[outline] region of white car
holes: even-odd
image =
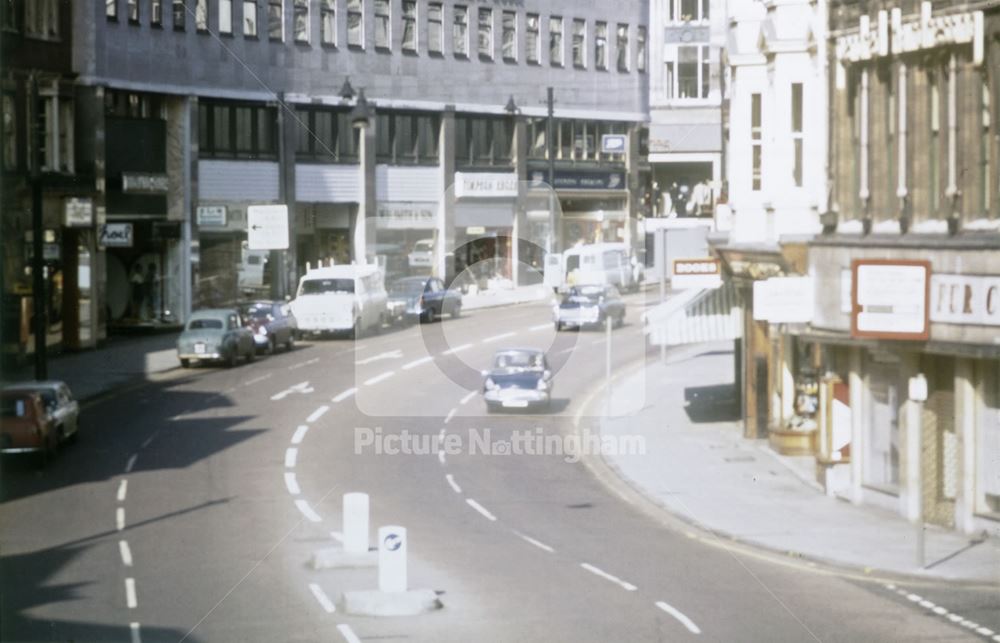
[[[310,270],[300,279],[296,297],[289,305],[296,320],[300,333],[350,333],[359,337],[370,330],[378,330],[388,319],[387,298],[382,271],[376,265],[338,265]]]
[[[4,391],[22,391],[39,393],[43,403],[56,434],[59,445],[68,441],[75,441],[78,432],[80,408],[67,385],[61,381],[50,380],[15,384],[4,388]]]
[[[434,239],[424,239],[416,241],[408,257],[408,263],[410,268],[429,268],[433,266],[434,252]]]

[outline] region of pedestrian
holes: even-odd
[[[142,307],[144,299],[144,277],[141,263],[137,262],[133,265],[131,274],[129,279],[131,300],[131,317],[137,320],[142,318]]]
[[[159,282],[156,263],[150,262],[147,266],[144,282],[145,297],[149,312],[148,319],[157,319],[160,306],[158,288]]]

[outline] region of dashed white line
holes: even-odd
[[[335,396],[332,400],[333,402],[338,403],[352,396],[357,392],[357,388],[350,388]]]
[[[120,482],[119,487],[117,493],[117,501],[122,502],[126,499],[127,489],[127,480],[123,478]]]
[[[460,400],[459,404],[464,405],[475,396],[478,394],[478,391],[471,391]]]
[[[944,615],[948,613],[948,611],[946,608],[939,606],[932,608],[932,610],[935,614],[940,615]]]
[[[448,483],[451,487],[455,493],[460,494],[463,492],[457,483],[456,483],[452,474],[448,474],[445,476]]]
[[[321,606],[327,613],[331,613],[335,612],[335,607],[333,603],[319,585],[315,583],[310,583],[309,586],[310,590]]]
[[[663,601],[659,601],[654,604],[659,608],[673,617],[686,627],[692,634],[699,634],[702,632],[695,623],[687,616],[669,604]]]
[[[445,452],[442,450],[438,450],[437,455],[440,463],[443,465],[446,463],[446,459]]]
[[[309,429],[309,425],[299,425],[296,430],[291,439],[291,444],[300,444],[304,438]]]
[[[489,520],[491,521],[495,521],[498,519],[494,515],[481,505],[473,499],[467,497],[466,503]]]
[[[116,526],[118,531],[122,531],[125,526],[125,509],[119,506],[116,510]]]
[[[131,567],[133,565],[133,561],[129,545],[126,540],[120,540],[119,543],[120,554],[122,559],[123,564],[127,567]]]
[[[409,370],[425,363],[430,362],[434,360],[434,356],[425,356],[425,357],[412,361],[402,366],[402,370]]]
[[[370,386],[377,384],[395,375],[395,371],[388,371],[369,379],[364,382],[365,385]]]
[[[144,449],[148,447],[151,443],[155,437],[155,433],[146,438],[141,445],[141,449]]]
[[[131,472],[135,464],[137,458],[137,454],[133,453],[128,459],[126,464],[125,471],[127,473]]]
[[[994,635],[994,631],[986,627],[981,627],[976,630],[977,633],[988,637]]]
[[[481,343],[492,343],[517,335],[512,330],[511,332],[507,332],[496,335],[483,339]]]
[[[296,448],[287,448],[285,455],[285,459],[284,463],[286,468],[293,468],[296,466],[298,449]]]
[[[347,643],[361,643],[361,639],[358,638],[348,624],[338,624],[337,627]]]
[[[447,425],[450,421],[455,415],[457,411],[457,409],[456,408],[452,408],[448,413],[445,418],[444,421]]]
[[[129,609],[134,609],[137,607],[137,601],[134,578],[129,577],[125,579],[126,602]]]
[[[445,351],[441,354],[445,355],[449,355],[454,354],[472,347],[472,344],[464,344],[459,346],[458,346]]]
[[[288,370],[295,370],[320,361],[319,358],[314,358],[303,362],[299,363],[288,367]]]
[[[299,495],[301,491],[294,472],[285,472],[284,477],[286,487],[291,495]]]
[[[311,415],[307,417],[307,422],[312,423],[316,421],[320,418],[329,410],[329,406],[323,405],[315,410]]]
[[[130,625],[131,643],[141,643],[140,624],[137,622],[131,622]]]
[[[516,535],[530,544],[549,553],[553,553],[556,551],[552,547],[525,534],[515,531]]]
[[[296,384],[271,396],[270,399],[273,401],[279,401],[284,399],[294,393],[303,393],[303,394],[312,392],[314,389],[309,386],[310,381],[304,381]]]
[[[626,582],[617,577],[606,572],[588,563],[581,563],[580,566],[584,569],[596,575],[620,586],[627,591],[635,591],[637,590],[636,586]]]
[[[268,373],[249,380],[244,383],[244,387],[248,387],[254,384],[264,381],[268,379],[272,376],[272,373]]]
[[[312,522],[321,522],[321,518],[310,506],[307,501],[300,499],[295,501],[295,505],[306,518]]]
[[[545,323],[547,324],[542,324],[530,327],[528,330],[532,332],[539,331],[539,330],[548,329],[553,327],[553,323]]]

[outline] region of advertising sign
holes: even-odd
[[[812,321],[814,306],[814,283],[812,277],[798,276],[796,277],[776,277],[753,282],[753,316],[755,320],[773,323],[808,323]]]
[[[930,321],[964,325],[1000,326],[1000,276],[941,274],[931,276]]]
[[[625,172],[621,170],[578,170],[556,169],[554,173],[555,189],[574,190],[608,190],[623,191],[627,189],[625,178]],[[547,182],[547,173],[543,170],[532,170],[529,176],[533,185],[539,185]]]
[[[169,189],[169,182],[166,174],[158,174],[131,172],[122,172],[122,191],[128,193],[166,193]]]
[[[247,207],[247,234],[248,250],[286,250],[289,246],[289,222],[288,209],[286,205],[260,205]]]
[[[78,198],[74,197],[64,199],[64,218],[66,227],[90,227],[93,223],[93,201],[89,198]]]
[[[604,134],[601,138],[601,149],[602,153],[624,153],[626,150],[627,137],[623,134]]]
[[[129,223],[106,223],[100,226],[99,232],[98,245],[105,247],[133,247],[133,224]]]
[[[699,258],[675,259],[672,264],[671,289],[697,289],[716,288],[722,286],[721,267],[718,259],[707,257]]]
[[[922,341],[929,339],[929,309],[931,277],[931,265],[928,261],[880,260],[853,260],[852,265],[852,296],[851,331],[852,337]]]
[[[434,229],[436,224],[437,203],[382,202],[377,205],[376,227],[382,229]]]
[[[519,196],[517,175],[513,173],[504,173],[488,172],[480,173],[458,172],[455,176],[454,191],[456,198],[515,198]]]
[[[199,226],[212,227],[224,227],[227,223],[227,210],[225,206],[199,206],[196,211],[196,221]]]

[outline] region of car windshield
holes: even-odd
[[[604,288],[599,286],[582,286],[578,287],[574,287],[566,294],[566,299],[571,301],[588,300],[595,300],[604,295]]]
[[[217,329],[223,329],[223,324],[222,320],[214,318],[195,318],[190,321],[187,327],[188,330]]]
[[[544,356],[540,353],[536,353],[524,351],[511,351],[498,354],[495,358],[494,365],[495,369],[514,370],[519,370],[540,369],[544,368]]]
[[[241,308],[241,314],[246,318],[251,318],[257,320],[267,320],[273,316],[271,307],[266,305],[253,305]]]
[[[354,283],[354,279],[336,278],[330,279],[314,279],[306,280],[302,283],[299,294],[302,295],[309,295],[333,293],[346,293],[350,294],[355,292]]]
[[[17,396],[4,396],[0,402],[0,416],[9,418],[22,417],[26,414],[26,403],[28,398]]]
[[[390,294],[414,294],[422,292],[425,286],[425,281],[407,281],[400,281],[393,284],[390,290]]]

